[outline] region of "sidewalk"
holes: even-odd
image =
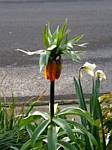
[[[28,67],[19,67],[11,68],[13,67],[0,68],[0,84],[1,82],[0,91],[0,97],[6,96],[7,97],[11,97],[12,95],[16,97],[30,97],[42,95],[45,96],[46,99],[48,99],[49,93],[49,85],[50,85],[49,81],[44,79],[43,77],[43,73],[39,73],[38,68],[38,66],[30,66]],[[67,63],[69,64],[64,64],[63,67],[62,73],[60,79],[56,81],[55,86],[55,91],[56,99],[71,99],[75,98],[75,90],[74,86],[73,77],[74,75],[77,76],[78,68],[81,67],[81,64],[75,64]],[[111,85],[112,80],[112,76],[111,71],[112,73],[111,66],[111,62],[102,62],[102,64],[98,63],[95,63],[98,65],[98,69],[104,70],[107,76],[107,80],[103,80],[101,83],[101,93],[104,93],[112,90],[112,83]],[[88,95],[91,93],[91,79],[89,76],[85,75],[82,81],[84,92],[87,96]]]

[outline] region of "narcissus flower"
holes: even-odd
[[[80,68],[82,69],[89,74],[89,75],[94,76],[94,69],[97,67],[95,66],[97,65],[93,64],[87,62]]]
[[[106,79],[106,77],[105,73],[101,70],[97,70],[95,73],[96,78],[101,79],[99,80]]]

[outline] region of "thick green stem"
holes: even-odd
[[[54,116],[54,91],[55,85],[55,81],[50,81],[50,112],[51,120]]]

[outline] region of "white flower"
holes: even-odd
[[[95,73],[96,78],[97,78],[101,79],[99,80],[106,79],[106,77],[105,73],[101,70],[97,70]]]
[[[82,69],[89,74],[89,75],[94,76],[94,69],[97,67],[95,66],[97,65],[93,64],[87,62],[80,68]]]

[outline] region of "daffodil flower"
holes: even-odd
[[[105,73],[101,70],[97,70],[95,73],[96,78],[101,79],[99,80],[106,79],[106,77]]]
[[[89,74],[89,75],[94,76],[94,69],[97,67],[95,66],[97,65],[93,64],[87,62],[80,68],[82,69]]]

